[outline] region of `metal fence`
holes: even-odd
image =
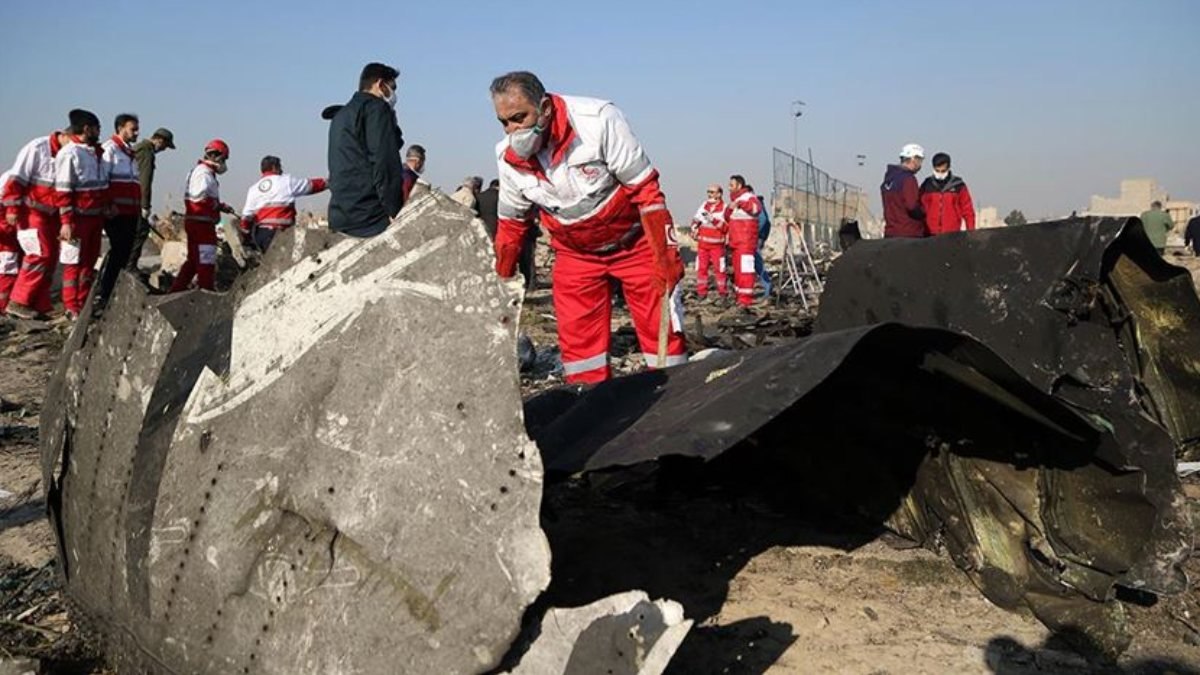
[[[801,224],[810,247],[816,252],[822,249],[838,250],[838,231],[844,219],[859,218],[860,208],[865,203],[862,189],[833,177],[808,162],[776,148],[773,150],[774,182],[772,206],[773,220]]]

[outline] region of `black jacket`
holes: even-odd
[[[489,238],[494,241],[497,228],[498,216],[498,189],[494,187],[490,187],[478,193],[477,200],[477,206],[480,218],[483,220]]]
[[[384,230],[403,205],[401,149],[402,137],[393,109],[379,97],[358,91],[334,117],[330,125],[328,149],[329,186],[331,193],[328,210],[330,229],[354,236],[364,237],[377,235]]]

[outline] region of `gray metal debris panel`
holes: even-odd
[[[540,457],[523,432],[515,353],[518,300],[490,271],[491,254],[481,227],[443,196],[431,195],[410,205],[383,235],[366,240],[294,228],[278,238],[261,266],[226,295],[198,292],[151,298],[131,277],[124,278],[102,320],[78,325],[48,391],[42,433],[49,508],[59,536],[68,595],[109,642],[109,657],[132,671],[207,673],[294,673],[477,672],[496,666],[517,633],[524,611],[549,582],[549,550],[538,521],[542,479]]]

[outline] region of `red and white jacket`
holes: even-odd
[[[109,174],[111,203],[116,207],[118,217],[139,217],[141,212],[141,186],[133,149],[118,136],[114,135],[103,143],[103,161]]]
[[[55,185],[62,225],[73,225],[79,216],[102,218],[107,215],[110,202],[108,173],[102,159],[102,149],[97,145],[86,144],[75,136],[54,157]]]
[[[728,228],[725,218],[725,203],[719,198],[715,200],[707,200],[701,205],[693,219],[692,223],[697,241],[701,244],[713,245],[726,243]]]
[[[541,224],[549,231],[554,247],[589,253],[603,253],[618,249],[646,213],[667,210],[657,173],[619,109],[609,101],[551,94],[552,111],[548,139],[541,151],[525,161],[512,152],[506,138],[496,146],[499,179],[497,248],[521,242],[532,219],[533,207],[539,208]]]
[[[260,180],[249,188],[243,210],[242,219],[242,227],[247,230],[253,222],[264,228],[283,230],[293,226],[296,220],[295,200],[299,197],[320,193],[328,187],[324,178],[299,179],[289,174],[264,173]]]
[[[725,218],[728,225],[732,227],[736,224],[746,226],[746,221],[751,221],[756,234],[758,226],[758,216],[762,209],[762,205],[755,194],[745,187],[731,194],[731,200],[725,211]]]
[[[57,214],[59,210],[58,198],[54,187],[55,177],[54,159],[61,149],[58,138],[58,132],[53,132],[46,136],[36,138],[25,145],[18,154],[0,198],[6,214],[22,215],[22,209],[26,208],[35,209],[47,214]]]
[[[202,159],[189,173],[185,193],[185,225],[193,223],[202,223],[214,226],[220,221],[220,214],[222,206],[219,193],[219,183],[213,167]]]

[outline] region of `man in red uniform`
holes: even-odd
[[[327,182],[322,178],[303,179],[282,172],[281,158],[269,155],[260,161],[261,179],[249,188],[244,206],[240,224],[243,232],[249,235],[257,248],[265,253],[277,234],[295,225],[297,216],[295,202],[298,197],[317,194],[326,190]]]
[[[54,188],[54,158],[69,139],[66,133],[55,131],[31,141],[19,152],[2,191],[6,227],[16,228],[16,237],[23,254],[20,268],[12,289],[6,313],[17,318],[30,319],[48,314],[52,309],[50,288],[59,256],[60,223],[58,198]]]
[[[188,176],[184,218],[188,250],[187,258],[169,291],[174,292],[186,290],[195,276],[200,288],[213,291],[217,250],[216,226],[219,222],[221,212],[234,213],[232,207],[220,201],[218,175],[225,173],[230,150],[225,142],[215,138],[205,146],[203,156]]]
[[[708,187],[706,200],[702,203],[692,221],[692,232],[697,244],[697,269],[696,292],[699,298],[703,300],[708,296],[708,268],[712,267],[716,279],[717,289],[721,298],[727,298],[726,253],[726,245],[728,229],[725,219],[725,205],[722,198],[722,188],[714,183]]]
[[[74,319],[80,314],[90,292],[101,245],[102,231],[105,219],[110,213],[109,174],[102,159],[103,150],[99,143],[101,126],[98,117],[89,111],[73,110],[70,114],[70,141],[54,156],[55,182],[61,225],[60,261],[63,265],[62,299],[67,317]]]
[[[758,277],[755,264],[755,255],[758,247],[759,215],[762,211],[762,203],[746,185],[744,177],[740,175],[732,175],[729,182],[730,200],[725,212],[725,217],[729,230],[729,243],[733,253],[734,281],[738,304],[745,308],[753,305],[755,282]]]
[[[102,269],[96,304],[103,305],[111,294],[120,272],[128,263],[138,232],[142,201],[142,191],[135,148],[140,130],[140,122],[137,116],[129,113],[123,113],[116,116],[114,123],[115,133],[103,143],[103,160],[109,179],[109,190],[113,214],[105,221],[104,230],[109,240],[109,251]]]
[[[927,227],[930,234],[935,235],[961,231],[965,221],[967,231],[975,230],[976,221],[973,203],[969,190],[963,179],[951,172],[951,157],[945,153],[937,153],[932,157],[933,175],[925,179],[920,189],[922,207],[925,214]]]
[[[611,307],[610,279],[620,280],[647,365],[656,367],[664,300],[669,314],[665,366],[687,362],[677,284],[685,272],[673,237],[673,223],[656,172],[619,109],[605,100],[548,94],[539,79],[530,72],[514,72],[495,78],[490,89],[497,116],[508,137],[497,145],[500,188],[495,246],[497,274],[504,278],[513,277],[535,208],[557,254],[551,278],[564,374],[568,382],[598,382],[608,379]]]
[[[15,220],[11,225],[6,218],[0,218],[0,314],[4,313],[9,301],[12,289],[15,284],[23,255],[16,237],[17,230]],[[7,170],[0,174],[0,193],[5,189],[11,176]],[[7,206],[4,202],[0,202],[0,210]]]

